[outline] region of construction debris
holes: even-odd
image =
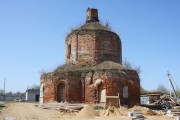
[[[142,112],[143,115],[149,115],[149,112],[147,112],[151,109],[145,107],[139,106],[134,106],[134,107],[129,109],[128,111],[130,112],[134,110],[138,110]]]
[[[139,110],[134,110],[131,112],[129,112],[129,117],[133,118],[131,119],[144,120],[144,117],[141,111]]]
[[[171,97],[168,95],[164,95],[156,102],[154,103],[157,105],[161,105],[162,108],[168,110],[166,109],[171,109],[177,106],[180,106],[180,101],[178,99]]]
[[[167,111],[166,114],[167,115],[171,117],[176,116],[180,116],[180,109],[171,109]]]
[[[71,104],[64,106],[60,106],[59,109],[62,113],[62,111],[65,112],[69,112],[67,111],[73,112],[77,112],[81,110],[84,106],[80,105],[75,105],[77,104],[69,105]]]
[[[152,116],[157,115],[155,116],[160,116],[164,115],[164,112],[160,110],[161,111],[156,110],[152,110],[146,107],[138,106],[134,106],[134,107],[127,109],[123,108],[123,110],[121,107],[120,112],[124,114],[122,115],[126,115],[124,116],[129,115],[125,113],[128,113],[134,110],[138,110],[142,112],[143,115]]]
[[[174,114],[176,113],[172,111],[167,113],[162,111],[162,110],[159,111],[150,109],[146,107],[140,106],[135,106],[131,108],[128,108],[124,106],[122,106],[119,108],[117,108],[113,106],[107,107],[109,108],[105,110],[99,109],[95,110],[95,108],[93,108],[93,105],[75,104],[63,103],[64,104],[56,103],[52,103],[54,104],[50,104],[41,106],[42,108],[47,109],[55,109],[59,111],[61,116],[75,116],[75,119],[86,119],[100,116],[101,117],[106,117],[121,116],[119,117],[127,116],[131,117],[133,119],[144,120],[144,116],[161,116],[165,115],[165,113],[169,115],[170,116],[175,116],[170,114]]]
[[[50,104],[45,104],[41,105],[41,108],[44,109],[52,109],[59,110],[61,112],[77,112],[81,110],[84,106],[84,104],[76,104],[62,103],[48,103]]]

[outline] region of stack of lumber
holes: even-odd
[[[74,104],[71,104],[67,105],[61,106],[60,105],[59,110],[65,112],[71,111],[69,112],[77,112],[81,110],[84,106],[85,105]]]
[[[180,116],[180,109],[171,109],[167,111],[166,114],[169,116]]]
[[[132,119],[144,120],[144,117],[141,111],[139,110],[133,110],[133,111],[129,113],[129,117],[133,118],[131,119],[134,120]]]

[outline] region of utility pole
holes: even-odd
[[[5,100],[5,96],[6,92],[5,91],[5,86],[6,78],[4,78],[4,102]]]

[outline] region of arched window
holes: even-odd
[[[67,58],[70,59],[71,55],[71,44],[68,44],[67,47]]]
[[[99,98],[99,102],[102,103],[106,102],[106,90],[103,84],[101,83],[99,86],[99,92],[98,90],[99,96],[98,94]]]
[[[128,86],[124,86],[123,89],[123,98],[128,98]]]
[[[65,100],[65,86],[62,82],[62,84],[59,84],[57,90],[57,101],[60,102],[64,102]]]

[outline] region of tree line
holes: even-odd
[[[5,96],[25,96],[26,92],[27,91],[22,92],[18,91],[19,92],[13,92],[9,91],[11,92],[7,92],[6,91]],[[33,85],[28,87],[27,89],[39,89],[40,87],[41,86],[35,84]],[[0,89],[0,96],[4,96],[4,90],[2,89]]]
[[[25,96],[25,92],[19,92],[21,91],[15,92],[13,92],[9,91],[11,92],[7,92],[6,91],[5,96]],[[0,89],[0,96],[4,96],[4,90],[2,89]]]

